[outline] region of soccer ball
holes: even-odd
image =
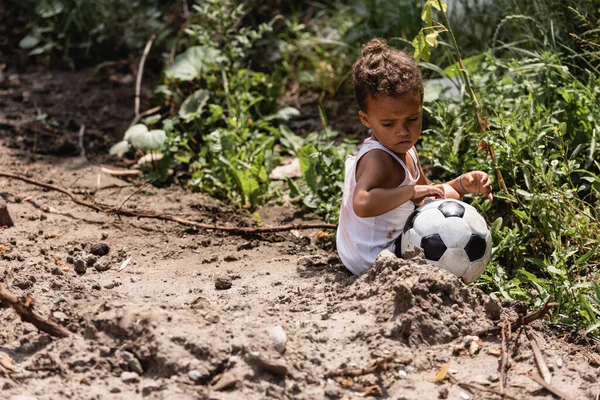
[[[402,256],[408,248],[419,247],[423,249],[424,257],[432,264],[443,268],[463,279],[465,283],[473,282],[483,273],[490,259],[492,244],[491,234],[483,217],[470,205],[458,200],[437,200],[429,202],[415,210],[408,218],[402,234],[396,244],[396,256]]]

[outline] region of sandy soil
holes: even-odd
[[[417,255],[409,262],[384,253],[372,270],[357,278],[345,271],[332,247],[332,238],[316,240],[317,230],[263,235],[232,235],[194,230],[169,222],[113,216],[76,205],[65,195],[21,182],[0,178],[0,195],[6,202],[16,226],[0,230],[0,282],[15,294],[33,296],[36,310],[67,327],[72,332],[69,338],[57,339],[22,321],[11,308],[0,309],[0,398],[14,399],[350,399],[368,397],[399,399],[497,399],[499,390],[500,336],[496,328],[503,318],[517,319],[518,305],[503,304],[474,287],[467,287],[451,274],[428,265]],[[130,118],[115,113],[118,103],[107,106],[105,118],[88,115],[93,104],[74,111],[72,128],[58,111],[49,113],[69,128],[71,134],[61,138],[69,151],[51,150],[56,142],[50,137],[39,138],[33,155],[33,133],[0,126],[0,168],[67,188],[85,198],[131,209],[167,212],[198,221],[253,226],[253,216],[214,199],[174,187],[155,188],[111,177],[99,171],[102,156],[93,149],[103,149]],[[600,357],[591,346],[568,344],[539,321],[530,326],[551,372],[553,386],[574,399],[596,399],[600,394]],[[506,393],[516,399],[550,399],[555,397],[528,376],[538,372],[526,334],[513,332],[510,342]],[[12,94],[0,103],[0,117],[19,119],[62,88],[32,92],[26,82],[39,82],[38,77],[29,75],[0,85]],[[314,217],[285,206],[268,205],[258,210],[265,225],[317,221]],[[77,155],[77,129],[84,119],[109,138],[94,133],[87,159]],[[443,381],[432,380],[445,364],[449,372]],[[468,336],[483,332],[480,345]],[[22,102],[27,90],[32,101]],[[475,384],[476,389],[456,382]]]

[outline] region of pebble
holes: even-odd
[[[276,350],[280,353],[284,353],[286,348],[287,336],[283,329],[280,325],[276,325],[271,327],[267,330],[269,338],[272,342]]]
[[[130,370],[138,374],[139,375],[143,375],[143,369],[140,362],[132,353],[125,351],[122,352],[123,359],[127,364]]]
[[[199,380],[200,379],[202,375],[200,371],[195,369],[193,370],[188,371],[188,376],[191,380],[195,382]]]
[[[126,371],[121,373],[121,380],[125,383],[135,383],[139,382],[139,376],[137,373],[133,372],[128,372]]]
[[[556,364],[558,368],[562,368],[563,364],[563,362],[562,357],[561,359],[560,357],[556,359]]]
[[[407,372],[403,370],[398,370],[398,375],[403,378],[407,377]]]
[[[230,278],[226,277],[216,277],[215,282],[215,289],[218,290],[226,290],[231,288],[232,286],[232,282]]]
[[[75,271],[78,273],[83,274],[85,273],[87,268],[85,260],[80,256],[78,256],[74,259],[74,263],[73,263]]]
[[[105,243],[97,243],[93,245],[92,245],[90,249],[90,253],[92,254],[100,257],[105,255],[109,253],[110,249],[110,247]]]
[[[470,399],[470,395],[466,393],[461,391],[459,395],[461,399],[465,400],[469,400]]]

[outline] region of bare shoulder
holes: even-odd
[[[405,173],[397,161],[388,153],[382,150],[376,149],[370,151],[361,157],[356,168],[356,176],[357,182],[362,181],[371,187],[391,188],[396,187],[405,179]]]

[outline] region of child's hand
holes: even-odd
[[[480,171],[472,171],[462,175],[459,179],[459,183],[462,189],[468,193],[479,193],[487,197],[491,201],[493,201],[491,181],[487,173]]]
[[[445,198],[445,193],[442,187],[435,185],[414,185],[414,193],[411,199],[414,203],[418,205],[427,197],[441,198]]]

